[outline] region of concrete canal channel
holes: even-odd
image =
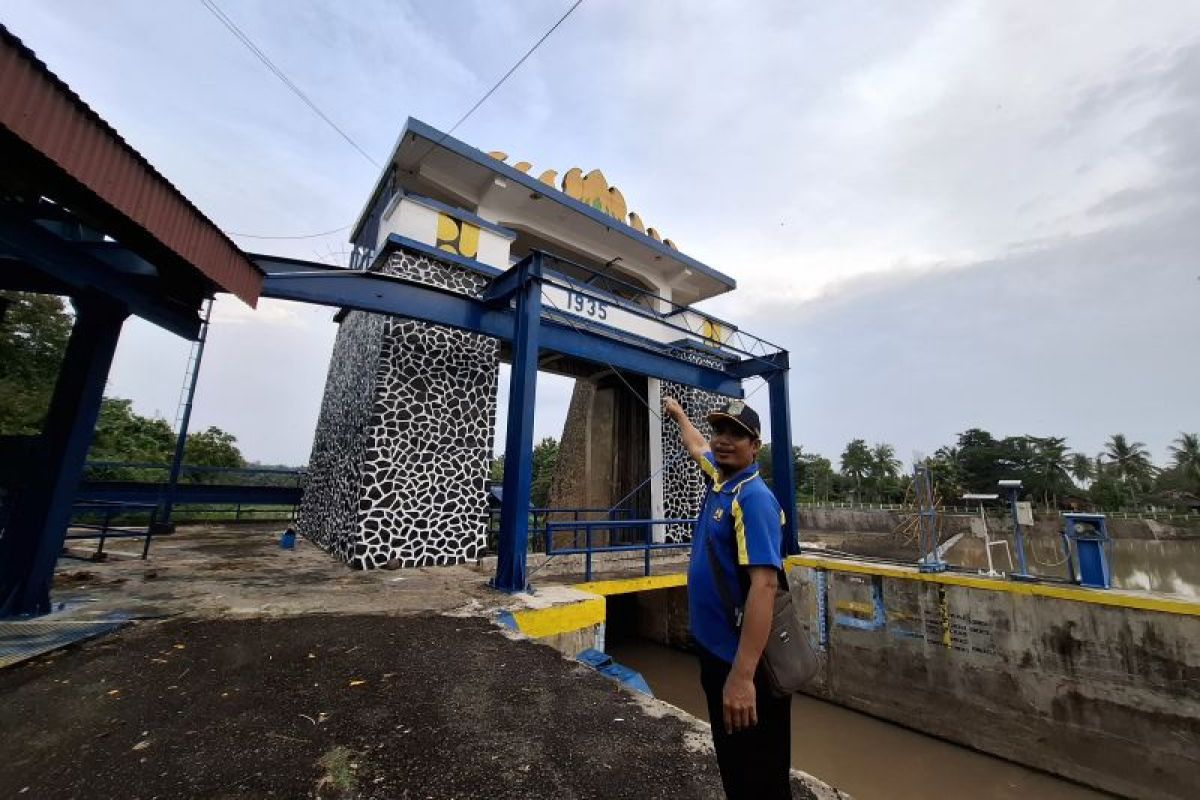
[[[1200,603],[1180,597],[988,578],[957,572],[920,574],[915,568],[807,555],[789,559],[792,577],[824,665],[807,698],[796,702],[796,766],[859,796],[915,797],[935,786],[957,796],[1078,798],[1098,796],[1094,790],[1134,797],[1190,799],[1200,777]],[[669,649],[686,646],[686,591],[682,574],[654,578],[592,582],[575,587],[604,597],[605,608],[589,607],[590,624],[577,630],[602,640],[611,653],[644,671],[651,686],[681,707],[702,715],[688,659]],[[890,760],[908,776],[908,783],[883,766]],[[928,735],[896,731],[887,722]],[[877,719],[865,722],[858,711]]]

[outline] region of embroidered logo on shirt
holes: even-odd
[[[724,508],[717,508],[713,514],[713,519],[718,522],[723,518]]]

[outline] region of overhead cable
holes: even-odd
[[[429,147],[417,160],[418,165],[434,149],[439,146],[502,86],[506,81],[548,38],[581,4],[584,0],[576,0],[559,19],[514,63],[512,67],[483,94],[477,102],[452,125],[436,142],[432,142]]]
[[[349,229],[351,225],[346,225],[331,230],[317,233],[298,235],[259,235],[239,232],[225,231],[226,235],[247,238],[263,240],[297,240],[318,238],[340,232]]]
[[[377,169],[382,169],[381,165],[374,159],[340,127],[327,115],[278,67],[269,58],[216,4],[214,0],[199,0],[203,5],[277,77],[315,113]],[[292,237],[253,237],[257,238],[294,238]]]

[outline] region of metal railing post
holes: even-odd
[[[590,582],[592,575],[592,528],[590,523],[585,523],[585,539],[586,543],[585,566],[585,579]]]

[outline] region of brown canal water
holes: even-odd
[[[1136,540],[1122,539],[1109,542],[1109,557],[1113,586],[1117,588],[1171,594],[1200,601],[1200,539],[1174,540]],[[1026,538],[1027,567],[1032,574],[1064,579],[1068,575],[1060,538],[1040,536]],[[947,563],[974,569],[986,569],[987,564],[984,541],[980,538],[965,536],[943,555]],[[993,547],[994,569],[1010,573],[1009,561],[1002,547]],[[1009,536],[1009,548],[1013,546]]]
[[[798,694],[792,703],[792,765],[851,794],[857,800],[927,800],[932,797],[985,800],[1097,800],[1108,795],[1053,776],[931,737],[836,705]],[[617,662],[639,671],[659,698],[707,722],[707,710],[699,680],[699,666],[693,655],[640,639],[610,642],[606,650]]]

